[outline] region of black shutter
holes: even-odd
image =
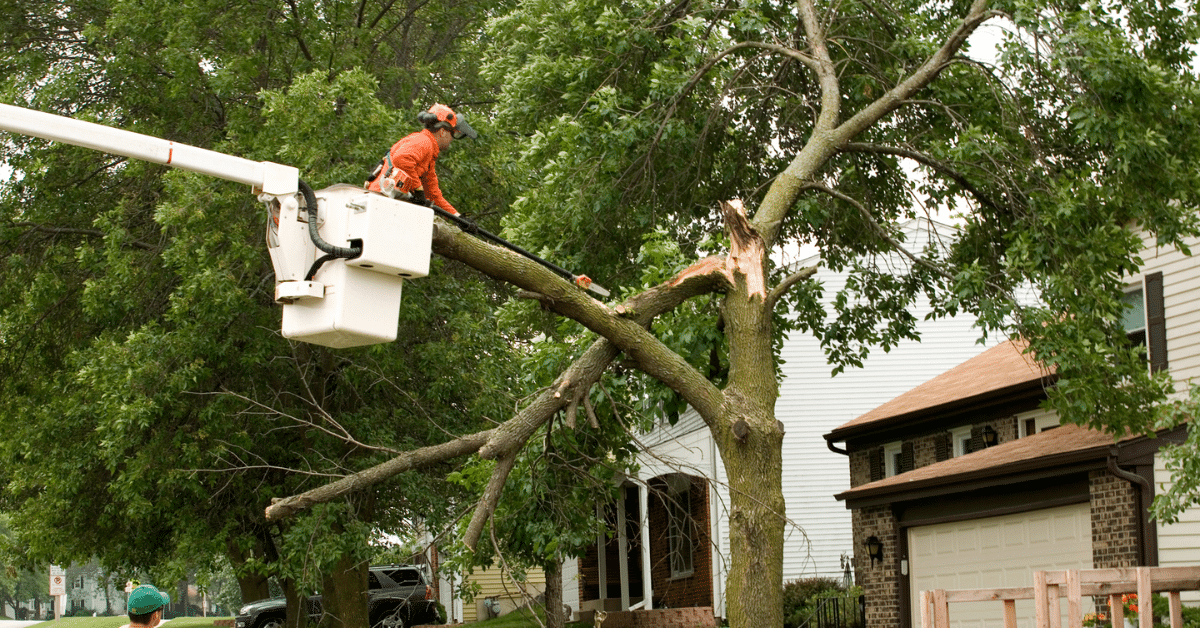
[[[1147,347],[1149,354],[1151,370],[1156,373],[1166,368],[1168,363],[1167,358],[1165,312],[1163,289],[1163,276],[1161,272],[1145,275],[1145,293],[1147,324]]]
[[[971,435],[966,447],[966,453],[971,453],[982,450],[985,448],[982,431],[983,432],[982,426],[972,426],[971,431]]]
[[[938,462],[946,460],[951,457],[952,446],[951,435],[948,431],[935,437],[935,457]]]
[[[870,481],[874,482],[883,479],[884,473],[883,448],[879,447],[874,449],[869,452]]]
[[[899,467],[896,473],[901,473],[913,470],[915,465],[914,445],[910,440],[902,444]]]

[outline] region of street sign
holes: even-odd
[[[49,594],[52,596],[61,596],[66,594],[65,577],[65,570],[58,566],[50,565],[49,588]]]

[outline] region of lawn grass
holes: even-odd
[[[544,625],[544,612],[542,608],[537,609],[536,617],[527,609],[522,608],[497,618],[470,623],[471,628],[537,628]],[[592,622],[567,622],[566,628],[588,628],[592,627]]]
[[[118,628],[129,621],[127,616],[96,617],[67,617],[56,620],[45,621],[37,624],[37,628]],[[215,620],[222,619],[232,619],[229,617],[183,617],[169,620],[168,627],[173,628],[211,628]],[[3,622],[0,622],[0,628],[3,628]]]

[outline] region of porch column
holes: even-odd
[[[600,530],[597,535],[597,559],[599,586],[598,589],[598,598],[601,602],[601,610],[604,610],[603,601],[608,597],[607,584],[606,543],[606,535],[602,525]],[[596,511],[598,521],[605,521],[603,510],[601,505],[597,503]]]
[[[642,485],[638,486],[639,496],[639,504],[641,531],[642,560],[643,604],[643,609],[649,610],[653,609],[652,599],[653,595],[651,572],[650,537],[648,504],[649,500],[648,485]]]
[[[627,611],[630,605],[628,557],[627,516],[625,505],[626,487],[621,487],[617,516],[618,529],[621,606],[620,610]]]

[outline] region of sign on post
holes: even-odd
[[[62,567],[55,565],[51,565],[50,568],[49,594],[53,596],[65,595],[66,588],[65,585],[65,571]]]
[[[62,567],[55,565],[50,565],[49,586],[49,594],[53,597],[54,615],[56,620],[60,618],[61,614],[62,600],[66,595],[65,576],[65,571]]]

